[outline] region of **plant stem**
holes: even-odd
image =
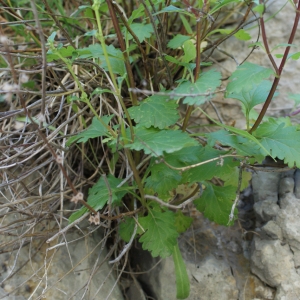
[[[249,132],[250,133],[251,133],[256,130],[259,125],[261,122],[270,104],[275,92],[280,80],[281,75],[287,59],[291,46],[287,46],[280,64],[276,78],[274,78],[273,84],[268,96],[258,117],[253,126]],[[294,39],[297,28],[299,23],[300,13],[300,0],[296,9],[295,12],[296,13],[294,22],[293,26],[288,42],[289,45],[292,44]]]

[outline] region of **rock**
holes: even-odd
[[[202,299],[218,299],[229,300],[238,299],[239,292],[236,286],[236,281],[231,272],[230,266],[223,260],[218,260],[213,256],[211,255],[201,262],[198,267],[193,269],[192,274],[193,278],[197,281],[197,292],[199,296],[200,294]]]
[[[283,237],[281,228],[272,220],[271,220],[261,228],[262,230],[266,235],[268,237],[271,239],[278,240],[282,240]]]
[[[253,244],[253,249],[251,257],[251,271],[263,281],[267,284],[272,287],[276,287],[290,278],[297,275],[300,279],[294,268],[293,255],[288,245],[282,245],[279,240],[262,240],[258,237],[254,237]]]

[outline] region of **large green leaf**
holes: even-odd
[[[175,101],[169,101],[170,97],[166,96],[161,96],[155,95],[148,98],[142,102],[139,106],[135,106],[128,109],[129,114],[135,121],[137,123],[147,128],[152,127],[150,126],[156,127],[160,129],[163,129],[171,125],[175,124],[179,117],[178,110],[177,111],[178,105]]]
[[[87,202],[95,211],[97,211],[103,208],[105,204],[109,201],[110,197],[111,197],[112,204],[119,204],[122,198],[128,191],[129,188],[126,184],[119,188],[117,186],[121,183],[122,179],[118,179],[110,175],[107,178],[107,180],[109,187],[107,186],[106,181],[101,176],[97,183],[93,185],[93,187],[89,189],[88,197]],[[89,210],[84,206],[81,209],[74,213],[69,217],[69,222],[71,223],[76,220],[81,216]]]
[[[206,72],[201,73],[199,77],[195,83],[188,81],[184,82],[178,87],[174,91],[175,94],[179,94],[178,97],[182,98],[183,96],[180,97],[180,94],[188,94],[192,96],[186,96],[183,103],[191,105],[199,105],[204,103],[211,98],[210,93],[214,92],[219,85],[220,87],[221,81],[221,73],[214,70],[211,70]]]
[[[234,160],[233,157],[227,157],[229,158],[220,159],[210,162],[188,170],[183,172],[182,177],[183,175],[183,182],[188,182],[191,184],[195,182],[200,182],[206,180],[210,180],[214,177],[220,177],[224,174],[232,172],[235,167],[239,165],[239,162]],[[198,162],[203,162],[207,161],[211,159],[217,158],[222,155],[226,154],[226,152],[217,150],[207,146],[202,149],[198,155]]]
[[[185,147],[193,146],[197,145],[197,142],[189,136],[189,135],[178,130],[160,130],[150,127],[152,128],[137,127],[135,130],[135,139],[133,143],[125,145],[129,148],[138,151],[143,150],[147,154],[154,156],[161,156],[164,152],[169,153],[177,151]]]
[[[228,85],[226,90],[228,94],[233,93],[238,93],[244,90],[245,92],[251,90],[256,86],[260,84],[263,80],[269,77],[273,72],[271,69],[265,68],[259,65],[254,64],[247,62],[239,66],[235,72],[233,72],[229,79],[230,81]]]
[[[150,169],[151,173],[151,176],[147,177],[145,187],[153,191],[153,193],[157,193],[159,197],[163,199],[167,199],[171,197],[169,192],[173,189],[177,187],[182,178],[178,171],[169,168],[169,167],[162,163],[158,164],[153,165]]]
[[[162,212],[155,209],[149,208],[148,212],[148,216],[139,218],[139,225],[143,228],[145,232],[139,240],[142,244],[142,249],[150,251],[153,257],[161,256],[163,258],[172,255],[175,246],[177,242],[178,232],[177,232],[174,224],[175,220],[174,213],[170,211]]]
[[[261,124],[257,130],[253,134],[258,138],[265,148],[269,150],[272,154],[272,156],[284,160],[284,162],[288,164],[289,167],[294,167],[294,163],[300,169],[300,132],[296,130],[296,127],[292,126],[286,126],[286,123],[278,124],[274,119],[269,119],[269,121]]]
[[[206,188],[203,192],[202,196],[194,201],[196,208],[201,212],[203,212],[205,217],[214,222],[218,224],[227,226],[232,225],[233,221],[229,223],[229,217],[233,203],[235,199],[236,195],[236,187],[228,186],[223,187],[214,185],[209,183],[205,183]],[[235,209],[234,215],[237,216],[237,210]]]

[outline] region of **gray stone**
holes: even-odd
[[[223,260],[217,260],[214,256],[210,255],[205,260],[200,263],[198,268],[194,268],[192,272],[193,277],[197,282],[197,287],[198,295],[201,295],[201,299],[214,299],[231,300],[238,299],[238,290],[236,286],[236,281],[231,272],[229,265]]]
[[[260,201],[255,203],[253,208],[257,216],[258,221],[262,222],[263,223],[267,222],[271,220],[275,217],[276,217],[278,213],[280,208],[279,208],[278,204],[275,203],[274,200],[268,198],[268,199],[264,201]]]
[[[277,239],[282,240],[283,237],[281,228],[272,220],[271,220],[261,228],[262,230],[266,235],[268,237],[275,240]]]
[[[258,237],[254,237],[253,245],[253,249],[251,257],[251,271],[256,275],[264,282],[273,287],[277,287],[282,283],[287,281],[290,277],[296,276],[300,278],[296,272],[294,268],[293,255],[288,245],[282,245],[279,240],[274,241],[272,240],[262,240]]]

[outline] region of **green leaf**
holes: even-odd
[[[237,167],[233,169],[231,173],[224,174],[219,178],[222,179],[224,182],[224,186],[231,186],[236,187],[238,186],[239,174],[240,169]],[[242,170],[242,180],[240,189],[241,191],[245,189],[245,188],[249,186],[249,181],[250,181],[252,177],[252,173]]]
[[[243,90],[246,91],[252,90],[253,86],[256,86],[261,83],[262,80],[269,77],[273,72],[271,69],[265,68],[261,66],[247,62],[245,62],[245,63],[239,66],[235,72],[233,72],[229,79],[231,80],[227,86],[227,93],[238,93]]]
[[[261,157],[262,160],[264,156],[266,156],[261,153],[259,145],[256,144],[244,137],[235,134],[225,130],[220,130],[218,131],[206,134],[209,140],[208,141],[209,145],[213,146],[217,141],[221,143],[224,146],[229,146],[237,150],[237,153],[244,156],[250,156]]]
[[[222,187],[211,184],[206,182],[205,184],[206,188],[203,192],[202,196],[194,201],[196,208],[201,212],[203,212],[204,216],[213,222],[215,222],[220,225],[226,225],[224,226],[232,225],[234,221],[228,224],[229,220],[229,217],[234,200],[236,196],[236,187],[228,186]],[[235,217],[237,217],[237,210],[234,211]]]
[[[260,14],[261,16],[264,11],[265,7],[265,5],[264,4],[260,4],[256,6],[253,8],[253,12],[254,11]]]
[[[235,37],[240,40],[245,41],[249,40],[251,39],[251,35],[246,31],[244,29],[240,29],[237,33],[234,34]]]
[[[156,14],[163,13],[167,13],[176,12],[174,13],[182,12],[186,12],[186,10],[178,8],[172,5],[168,5],[170,6],[165,7],[157,13]]]
[[[270,91],[272,84],[270,81],[262,80],[259,84],[255,86],[250,90],[246,90],[242,89],[240,92],[230,93],[232,94],[227,93],[227,97],[225,98],[232,98],[237,99],[241,101],[245,109],[247,116],[250,112],[252,108],[261,103],[265,102]]]
[[[135,106],[128,109],[129,114],[135,121],[137,123],[147,128],[152,127],[150,126],[156,127],[160,129],[163,129],[171,125],[175,124],[179,117],[178,110],[177,111],[178,105],[175,101],[169,101],[170,97],[166,96],[162,96],[154,95],[144,100],[139,106]]]
[[[51,51],[53,50],[48,50],[47,55],[47,62],[51,62],[55,60],[60,60],[60,56],[56,53],[58,53],[63,57],[72,57],[73,52],[77,51],[71,46],[66,46],[68,47],[63,47],[58,50],[57,48],[55,52]]]
[[[125,217],[125,220],[120,222],[119,229],[119,234],[122,239],[126,242],[128,243],[130,240],[134,231],[135,224],[135,220],[133,218]]]
[[[191,184],[195,182],[200,182],[206,180],[210,180],[214,177],[220,177],[224,174],[231,173],[236,166],[239,165],[239,162],[234,160],[232,157],[227,157],[229,158],[220,159],[210,162],[188,170],[183,172],[182,177],[183,175],[183,182],[188,182]],[[217,150],[207,146],[198,154],[198,162],[204,162],[214,158],[218,158],[221,155],[223,155],[227,152]]]
[[[130,25],[130,27],[134,33],[138,38],[140,42],[143,42],[146,38],[150,38],[153,33],[154,33],[154,28],[153,30],[152,24],[134,23]],[[129,40],[133,38],[129,32],[128,36]]]
[[[178,233],[184,233],[191,225],[193,221],[193,219],[192,217],[188,217],[183,214],[181,210],[177,210],[177,211],[175,214],[175,226]]]
[[[164,152],[171,153],[179,150],[185,147],[194,146],[198,143],[188,135],[188,134],[178,130],[160,130],[150,127],[152,128],[137,127],[135,130],[135,139],[133,143],[125,145],[130,149],[138,151],[143,150],[146,154],[150,154],[153,156],[161,156]]]
[[[76,141],[79,143],[83,142],[83,143],[87,142],[90,138],[95,138],[103,136],[109,136],[109,132],[105,126],[99,121],[97,117],[93,117],[92,123],[88,129],[71,138],[67,141],[66,145],[69,146]],[[106,115],[107,116],[102,116],[101,119],[104,123],[108,125],[113,116],[113,115],[108,116]]]
[[[101,177],[93,187],[89,189],[88,197],[87,202],[95,211],[97,211],[103,208],[105,204],[109,201],[110,197],[111,197],[112,204],[118,204],[121,200],[124,195],[128,192],[129,188],[126,184],[119,188],[117,187],[122,181],[122,179],[115,178],[111,174],[107,178],[109,190],[104,179]],[[89,210],[84,206],[80,210],[72,214],[69,218],[69,222],[72,223]]]
[[[169,211],[164,212],[158,211],[149,207],[148,216],[139,218],[139,225],[143,228],[145,232],[139,240],[142,244],[142,249],[150,251],[153,257],[161,256],[163,258],[170,256],[173,252],[177,241],[178,234],[175,228],[174,221],[175,223],[175,217],[173,212]]]
[[[183,46],[184,52],[184,56],[182,58],[183,62],[188,63],[196,58],[196,49],[195,44],[190,40],[188,40],[184,42]]]
[[[190,105],[199,105],[204,103],[212,97],[208,94],[215,91],[217,87],[221,85],[221,73],[214,70],[212,70],[205,72],[201,73],[197,81],[194,83],[187,81],[183,83],[173,91],[177,94],[189,94],[192,96],[186,96],[183,103]],[[202,95],[207,94],[209,95]]]
[[[172,49],[176,49],[180,47],[188,40],[190,40],[190,37],[188,36],[183,35],[179,34],[178,34],[170,40],[167,45],[168,47]]]
[[[166,199],[170,198],[170,191],[178,186],[178,185],[182,178],[178,171],[169,168],[169,167],[162,163],[158,164],[154,164],[150,169],[151,173],[151,176],[147,177],[145,187],[153,191],[153,193],[157,193],[160,199]]]
[[[246,138],[255,143],[261,148],[262,154],[263,152],[265,156],[268,155],[274,158],[270,152],[252,135],[248,133],[248,132],[231,126],[225,125],[213,119],[207,114],[202,110],[201,110],[204,115],[209,119],[219,126],[239,135]]]
[[[172,153],[168,153],[164,155],[165,160],[172,166],[177,167],[182,167],[193,164],[199,162],[199,156],[203,148],[201,145],[196,145],[198,146],[186,147],[178,151]]]
[[[297,167],[300,168],[300,132],[296,130],[295,126],[286,126],[286,123],[277,124],[275,119],[269,119],[269,121],[261,124],[257,130],[253,134],[259,139],[262,144],[267,149],[271,152],[273,157],[283,160],[291,169],[296,164]]]
[[[181,254],[178,244],[176,244],[173,249],[173,259],[175,268],[176,284],[177,295],[177,299],[185,299],[189,296],[190,292],[190,281],[187,273],[186,266]]]

